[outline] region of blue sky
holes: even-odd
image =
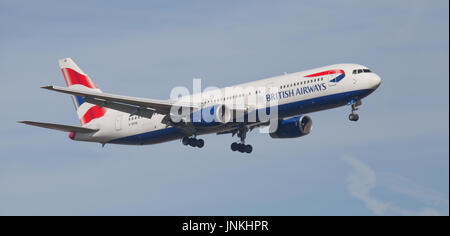
[[[0,5],[0,63],[3,109],[0,131],[0,215],[375,215],[449,215],[449,210],[449,22],[448,1],[375,1],[362,3],[358,1],[214,1],[95,1],[2,1]],[[336,63],[355,63],[367,65],[382,77],[382,86],[364,101],[359,112],[361,119],[356,124],[348,121],[349,106],[311,114],[314,122],[313,133],[298,139],[276,140],[258,132],[251,132],[247,140],[255,147],[251,156],[231,152],[228,147],[235,139],[230,136],[205,135],[206,147],[200,150],[187,147],[176,141],[159,145],[136,147],[91,144],[70,141],[66,134],[17,124],[17,120],[27,119],[79,125],[70,97],[38,89],[47,84],[63,85],[64,81],[57,65],[57,58],[71,57],[90,75],[103,91],[127,95],[167,99],[173,86],[192,87],[192,78],[202,78],[203,86],[224,86]]]

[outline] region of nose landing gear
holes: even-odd
[[[349,114],[349,119],[350,121],[354,121],[355,122],[359,120],[359,115],[354,112],[358,110],[358,106],[362,105],[362,104],[361,100],[356,100],[358,101],[352,101],[351,104],[351,108],[352,110],[350,116]]]

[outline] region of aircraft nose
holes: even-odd
[[[372,89],[376,89],[380,86],[381,82],[381,78],[378,75],[374,74],[370,77],[370,86]]]

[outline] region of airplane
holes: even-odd
[[[194,94],[181,96],[174,99],[162,100],[127,96],[103,93],[86,73],[70,58],[58,60],[67,87],[55,86],[43,86],[44,89],[71,95],[81,126],[76,126],[30,121],[17,121],[26,124],[61,131],[68,132],[70,140],[94,142],[102,144],[143,145],[162,143],[179,139],[183,145],[201,148],[205,145],[204,139],[198,139],[197,136],[209,134],[226,134],[237,135],[239,141],[231,143],[231,150],[243,153],[252,153],[253,147],[245,143],[247,133],[258,127],[270,127],[269,137],[283,139],[300,137],[309,134],[312,129],[312,120],[307,114],[348,105],[351,109],[349,121],[359,121],[359,115],[355,113],[362,104],[361,100],[375,91],[381,85],[381,78],[365,66],[354,64],[337,64],[295,73],[286,73],[280,76]],[[264,119],[272,108],[276,116]],[[250,100],[263,101],[254,103]]]

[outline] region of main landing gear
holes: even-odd
[[[240,139],[240,143],[236,142],[233,142],[231,145],[231,150],[234,151],[238,151],[242,153],[251,153],[253,149],[254,148],[250,145],[245,145],[245,140],[248,129],[245,127],[241,127],[243,128],[239,128],[237,134]]]
[[[349,119],[350,121],[354,121],[355,122],[359,120],[359,115],[355,113],[354,112],[358,110],[358,105],[359,107],[362,103],[361,100],[356,100],[358,101],[353,101],[351,104],[351,108],[352,110],[350,116],[349,114]]]
[[[183,137],[182,142],[184,145],[188,145],[192,147],[196,147],[200,148],[204,147],[204,140],[202,139],[196,139],[195,137],[193,138],[187,137]]]

